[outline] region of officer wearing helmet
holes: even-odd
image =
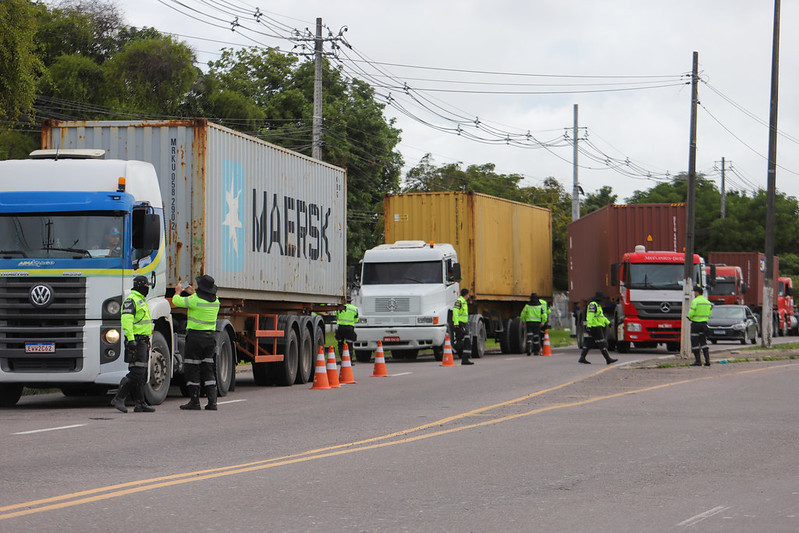
[[[220,303],[216,296],[217,288],[214,278],[207,274],[196,278],[196,290],[191,285],[184,287],[178,282],[172,301],[175,306],[187,308],[187,327],[185,349],[186,353],[184,361],[185,367],[184,373],[190,398],[189,402],[179,407],[184,410],[200,410],[199,396],[202,385],[208,400],[205,410],[217,410],[217,389],[215,364],[216,336],[216,323],[220,307]],[[181,294],[184,290],[189,294],[185,297]]]
[[[121,323],[125,339],[125,360],[129,365],[129,373],[121,380],[119,388],[110,405],[124,413],[128,412],[125,402],[129,395],[134,399],[134,412],[155,412],[154,408],[148,405],[145,399],[144,390],[146,383],[150,349],[150,340],[153,330],[153,324],[146,298],[149,291],[149,282],[145,276],[139,275],[134,278],[132,291],[123,302],[121,313]]]

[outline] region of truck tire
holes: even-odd
[[[440,363],[443,359],[444,347],[443,345],[441,346],[433,347],[432,352],[433,350],[434,359]]]
[[[12,407],[18,403],[23,391],[23,385],[21,384],[9,383],[11,384],[0,384],[0,407]]]
[[[220,397],[226,396],[228,392],[235,389],[235,372],[236,364],[232,341],[227,331],[217,332],[216,359],[216,375],[218,395]]]
[[[485,353],[485,347],[487,335],[486,330],[485,322],[481,320],[476,323],[476,331],[472,347],[472,357],[478,359],[482,358]]]
[[[500,332],[499,337],[500,349],[503,354],[507,354],[511,353],[510,348],[510,343],[509,336],[510,326],[511,320],[509,319],[503,323],[504,329]]]
[[[314,344],[315,338],[313,328],[313,324],[309,317],[303,317],[300,324],[298,367],[294,384],[304,384],[308,382],[312,375],[314,370],[316,351],[314,351]]]
[[[371,360],[372,352],[368,350],[356,350],[355,355],[356,361],[360,363],[369,363]]]
[[[283,362],[275,363],[277,371],[275,376],[277,384],[283,386],[290,386],[294,383],[297,374],[299,355],[299,342],[297,336],[297,332],[292,328],[287,333],[283,347]]]
[[[313,380],[313,376],[315,371],[315,363],[320,347],[324,350],[325,340],[325,326],[324,321],[320,316],[316,316],[313,323],[314,329],[314,338],[312,362],[312,366],[309,379],[309,382]]]
[[[510,320],[509,335],[509,345],[510,353],[515,354],[519,354],[523,352],[524,346],[524,325],[519,317],[515,317]]]
[[[163,335],[160,331],[154,331],[151,338],[150,374],[150,378],[144,389],[145,400],[151,405],[160,405],[167,397],[171,383],[171,370],[170,366],[171,358],[169,347]]]

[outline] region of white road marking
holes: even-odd
[[[718,506],[709,510],[694,516],[680,523],[675,527],[691,526],[703,520],[726,510],[730,508],[727,506]]]
[[[78,424],[74,425],[66,426],[52,428],[48,428],[28,431],[22,432],[13,433],[13,435],[23,435],[39,433],[44,432],[54,431],[58,430],[75,428],[84,426],[87,424]]]
[[[248,401],[245,399],[235,399],[237,400],[217,401],[218,405],[221,405],[235,403]]]
[[[392,374],[390,376],[394,377],[399,376],[410,375],[413,373],[411,372],[404,372],[400,373]]]

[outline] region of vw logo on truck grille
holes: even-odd
[[[660,309],[662,313],[669,313],[671,310],[671,306],[669,302],[662,302],[660,305]]]
[[[32,287],[29,293],[29,298],[34,307],[41,308],[46,307],[52,303],[53,299],[53,290],[47,285],[43,284],[39,284]]]

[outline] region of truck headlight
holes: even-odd
[[[359,316],[359,318],[356,325],[367,325],[368,319],[366,318],[360,318]]]
[[[641,332],[643,328],[642,327],[641,323],[632,323],[632,322],[627,324],[627,331],[630,332]]]
[[[110,328],[104,331],[103,335],[105,343],[112,344],[116,344],[120,339],[120,331],[115,328]]]

